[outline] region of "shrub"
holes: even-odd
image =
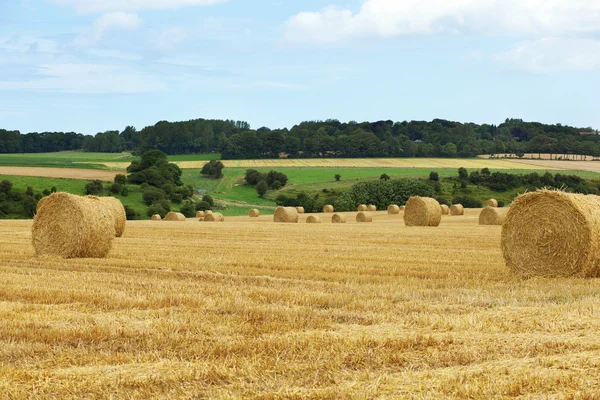
[[[110,189],[109,189],[112,194],[118,194],[122,191],[122,187],[121,184],[117,183],[113,183],[110,187]]]
[[[56,186],[53,186],[50,191],[52,192],[50,193],[56,193],[57,191],[57,190]]]
[[[161,200],[154,203],[148,208],[147,215],[150,216],[157,214],[158,214],[163,218],[165,217],[168,212],[170,212],[170,203],[165,200]]]
[[[101,181],[99,180],[95,180],[93,181],[88,183],[85,187],[85,194],[88,195],[101,195],[103,192],[103,185]]]
[[[117,174],[114,178],[114,183],[116,183],[122,185],[126,184],[127,183],[127,179],[126,175],[121,174]]]
[[[44,189],[43,194],[45,196],[49,196],[51,194],[50,190],[46,189]]]
[[[277,181],[274,181],[272,185],[271,184],[271,189],[276,190],[277,190],[281,189],[282,185],[281,182]]]
[[[12,182],[11,182],[7,180],[4,180],[0,182],[0,193],[4,193],[7,194],[11,191],[12,187]]]
[[[191,200],[187,200],[183,201],[180,208],[180,212],[187,218],[190,218],[195,217],[196,213],[196,204]]]
[[[209,210],[211,209],[211,205],[208,203],[204,201],[200,201],[196,203],[195,206],[196,211],[204,211]]]
[[[472,197],[466,196],[458,196],[460,197],[456,197],[452,200],[452,204],[460,204],[464,206],[462,207],[469,208],[481,208],[482,206],[482,202]]]
[[[279,181],[280,182],[282,187],[286,185],[288,180],[288,176],[280,172],[275,171],[271,170],[266,176],[266,182],[268,186],[269,187],[273,187],[272,186],[275,181]]]
[[[458,173],[459,179],[464,180],[466,180],[468,177],[468,171],[463,167],[462,167],[458,169]]]
[[[203,201],[209,204],[211,207],[214,206],[214,201],[212,197],[210,195],[206,194],[202,196],[202,201]]]
[[[439,181],[439,173],[437,172],[430,172],[429,179],[432,181]]]
[[[202,171],[201,169],[201,174],[214,179],[218,179],[222,177],[222,171],[224,167],[223,163],[221,161],[215,160],[211,160],[211,161],[203,166]]]
[[[266,182],[263,180],[258,183],[256,187],[257,193],[258,193],[260,197],[262,197],[266,194],[268,190],[268,186]]]
[[[148,188],[142,193],[143,200],[146,205],[150,205],[158,201],[167,199],[167,197],[164,191],[160,189],[156,188]]]
[[[139,220],[140,218],[140,214],[133,208],[129,206],[124,206],[127,220]]]
[[[340,181],[341,179],[341,175],[339,174],[337,174],[335,176],[334,175],[335,181]]]
[[[436,197],[435,198],[441,206],[442,205],[446,205],[450,206],[451,205],[449,201],[442,197],[438,197],[440,196]]]
[[[389,175],[388,175],[385,173],[380,176],[380,180],[387,181],[391,180],[390,179]]]
[[[121,196],[126,197],[129,195],[129,190],[126,186],[122,186],[121,193],[120,191]]]
[[[254,169],[247,169],[246,172],[245,179],[247,184],[253,186],[257,184],[262,180],[263,180],[263,174],[262,174],[258,171]]]

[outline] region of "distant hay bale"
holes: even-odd
[[[211,210],[206,210],[205,212],[205,216],[209,214],[211,214],[214,212]]]
[[[260,211],[257,209],[251,209],[249,212],[249,217],[254,218],[256,218],[260,216]]]
[[[498,207],[498,201],[495,199],[488,199],[486,203],[486,207]]]
[[[442,215],[449,215],[450,213],[450,207],[444,204],[443,203],[442,205],[440,205]]]
[[[331,205],[325,205],[323,208],[323,212],[326,213],[333,213],[334,211],[334,207]]]
[[[110,210],[112,214],[115,221],[115,233],[116,237],[122,237],[125,229],[127,219],[125,209],[121,201],[113,197],[99,197],[98,199]]]
[[[388,212],[388,214],[395,215],[399,214],[400,212],[400,207],[396,205],[389,205],[387,210]]]
[[[169,212],[164,218],[163,220],[166,221],[186,221],[186,217],[183,214],[174,212]]]
[[[455,204],[450,207],[450,215],[455,216],[459,216],[464,215],[464,207],[460,204]]]
[[[399,209],[400,207],[400,211],[405,211],[405,206],[400,206]]]
[[[439,226],[441,219],[441,208],[439,202],[432,198],[424,197],[420,197],[411,197],[406,205],[404,216],[405,226],[424,226],[435,227]]]
[[[293,207],[277,207],[274,216],[274,222],[279,223],[298,223],[299,218],[297,210]]]
[[[345,215],[337,213],[332,216],[332,223],[346,223],[346,219]]]
[[[205,215],[204,220],[206,222],[224,222],[224,216],[220,213],[210,213],[212,214]]]
[[[203,211],[197,211],[196,214],[196,218],[204,218],[205,216],[205,212]]]
[[[312,215],[308,217],[306,221],[307,223],[316,224],[320,224],[321,222],[321,218],[317,216]]]
[[[372,215],[368,212],[359,212],[356,217],[356,221],[360,223],[368,223],[372,222]]]
[[[362,204],[358,206],[357,210],[360,212],[368,211],[368,206],[364,204]]]
[[[376,212],[377,210],[377,206],[373,205],[368,205],[368,211],[371,212]]]
[[[519,196],[512,204],[507,214],[502,230],[501,246],[504,258],[508,267],[517,274],[527,276],[558,277],[600,277],[600,204],[600,196],[573,194],[557,191],[541,190]]]
[[[32,228],[32,243],[38,256],[50,255],[66,258],[104,258],[110,250],[115,236],[115,221],[112,213],[105,203],[96,198],[83,197],[65,193],[54,193],[46,198],[43,205],[35,216]]]
[[[502,225],[504,222],[509,209],[507,208],[497,208],[489,206],[482,210],[479,216],[479,225]]]
[[[299,215],[300,214],[304,214],[305,212],[305,211],[304,207],[295,207]]]
[[[154,214],[151,218],[151,220],[156,221],[161,221],[162,219],[162,217],[158,214]]]

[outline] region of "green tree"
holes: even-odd
[[[268,186],[266,182],[266,181],[263,180],[259,182],[256,187],[257,193],[258,193],[260,197],[262,197],[266,194],[268,190]]]
[[[201,174],[214,179],[218,179],[223,177],[222,171],[224,167],[223,163],[221,161],[215,160],[211,160],[211,161],[203,166],[202,171],[201,169]]]
[[[336,182],[339,182],[341,179],[341,175],[339,174],[335,174],[335,176],[334,177]]]
[[[99,180],[95,180],[85,185],[85,194],[88,195],[101,195],[103,192],[103,185],[101,181]]]
[[[458,169],[458,173],[459,179],[464,180],[466,180],[468,177],[468,170],[463,167],[462,167]]]
[[[385,173],[380,176],[380,180],[385,181],[389,181],[390,179],[389,175],[388,175]]]
[[[430,172],[429,179],[429,180],[437,182],[438,180],[439,182],[439,176],[438,172]]]

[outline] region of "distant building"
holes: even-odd
[[[584,132],[579,132],[580,135],[596,135],[600,133],[597,131],[586,131]]]

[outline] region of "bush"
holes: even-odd
[[[271,184],[271,189],[276,190],[277,190],[281,189],[282,185],[281,182],[277,181],[274,181],[272,185]]]
[[[247,169],[246,172],[245,179],[247,184],[253,186],[257,184],[262,180],[264,179],[262,174],[258,171],[254,169]]]
[[[160,189],[156,188],[148,188],[148,189],[144,191],[142,195],[144,203],[147,205],[150,205],[159,201],[168,199],[164,191]]]
[[[202,196],[202,201],[203,201],[209,204],[211,207],[214,206],[214,201],[212,197],[210,195],[206,194]]]
[[[285,186],[287,183],[288,179],[287,175],[284,174],[280,172],[275,171],[271,170],[266,176],[266,182],[268,186],[272,188],[274,183],[274,182],[278,181],[281,185],[281,187]]]
[[[196,211],[196,204],[191,200],[187,200],[183,201],[180,208],[180,212],[187,218],[190,218],[195,217]]]
[[[462,167],[458,169],[458,173],[459,179],[464,180],[466,180],[468,177],[468,171],[464,168]]]
[[[380,176],[380,180],[387,181],[391,180],[390,179],[389,175],[388,175],[385,173]]]
[[[56,186],[53,186],[50,191],[52,192],[50,193],[56,193],[57,191],[57,190]]]
[[[161,200],[154,203],[148,208],[147,215],[150,216],[157,214],[158,214],[162,217],[160,218],[164,218],[169,211],[170,213],[170,203],[165,200]]]
[[[440,196],[434,198],[441,204],[439,205],[446,205],[450,206],[451,205],[449,201],[442,197],[438,197]]]
[[[103,185],[101,181],[99,180],[95,180],[93,181],[88,183],[85,187],[85,194],[88,195],[101,195],[103,192]]]
[[[224,166],[222,162],[217,160],[211,160],[210,162],[204,165],[201,171],[201,174],[211,178],[216,179],[223,177],[222,172]]]
[[[460,204],[464,206],[466,208],[481,208],[482,206],[482,202],[472,197],[466,196],[459,196],[461,197],[456,197],[452,200],[452,204]]]
[[[340,174],[336,174],[334,177],[335,181],[339,182],[341,180],[341,176]]]
[[[4,193],[7,194],[11,191],[12,187],[12,182],[11,182],[7,180],[2,180],[4,181],[0,182],[0,193]]]
[[[399,179],[388,181],[378,181],[360,182],[352,186],[349,191],[345,193],[336,199],[337,210],[342,211],[355,211],[358,204],[372,204],[381,209],[385,208],[390,204],[405,204],[411,196],[435,197],[435,192],[432,186],[426,181],[415,179]]]
[[[211,205],[208,203],[204,201],[200,201],[196,203],[195,206],[196,211],[204,211],[209,210],[211,209]]]
[[[439,173],[437,172],[430,172],[429,179],[432,181],[439,181]]]
[[[43,194],[45,196],[49,196],[51,194],[50,190],[46,189],[44,189]]]
[[[498,207],[504,207],[505,205],[506,204],[502,201],[498,201]]]
[[[127,179],[126,175],[121,174],[117,174],[114,178],[114,183],[116,183],[122,185],[126,184],[127,183]]]
[[[460,183],[461,189],[466,189],[468,186],[468,184],[466,180],[462,180]]]
[[[129,206],[124,206],[127,220],[139,220],[141,216],[140,215],[136,210]]]
[[[258,193],[260,197],[262,197],[266,194],[268,190],[268,186],[266,182],[263,180],[258,183],[256,187],[257,193]]]
[[[122,191],[122,187],[121,184],[117,183],[113,183],[109,189],[112,194],[118,194]]]
[[[122,186],[121,193],[120,191],[121,196],[126,197],[129,195],[129,190],[126,186]]]

